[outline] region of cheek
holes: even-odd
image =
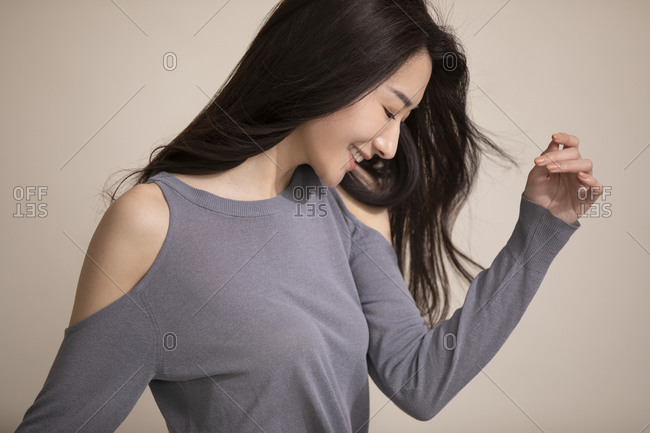
[[[372,139],[379,132],[386,122],[386,119],[381,117],[381,115],[376,105],[369,100],[368,103],[361,105],[354,110],[346,120],[350,137],[350,141],[356,144],[359,143],[364,143]]]
[[[342,153],[358,136],[357,126],[348,119],[342,119],[337,121],[331,121],[323,124],[315,131],[313,138],[316,148],[314,149],[320,157],[326,156],[330,159],[336,154]]]
[[[309,128],[308,139],[312,146],[312,154],[320,160],[325,159],[331,160],[334,154],[344,153],[350,144],[364,144],[373,138],[380,130],[383,125],[377,114],[373,113],[371,99],[340,111],[320,120]]]
[[[357,144],[361,142],[365,142],[371,138],[378,130],[377,119],[373,119],[365,112],[360,111],[349,114],[349,116],[333,125],[325,134],[346,148],[349,144]]]

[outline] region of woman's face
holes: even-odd
[[[400,124],[419,103],[422,98],[431,74],[432,64],[430,56],[426,53],[414,57],[389,79],[363,98],[352,105],[325,117],[306,122],[299,127],[299,141],[309,164],[314,170],[325,186],[334,187],[338,185],[346,173],[356,167],[355,157],[370,159],[376,154],[385,159],[393,158],[396,152],[400,130]],[[389,115],[395,115],[393,120]]]

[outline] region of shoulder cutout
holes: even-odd
[[[389,216],[388,209],[384,207],[380,207],[370,206],[355,199],[344,191],[339,185],[335,188],[343,200],[348,210],[365,225],[374,229],[384,236],[388,242],[392,245],[391,237]]]
[[[166,238],[169,224],[169,209],[165,198],[159,186],[152,182],[147,184],[138,184],[120,196],[109,206],[99,223],[91,239],[82,265],[69,326],[77,323],[107,306],[131,290],[148,271],[158,255]]]

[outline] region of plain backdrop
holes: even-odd
[[[462,0],[438,2],[466,49],[471,74],[470,107],[473,118],[520,161],[519,169],[505,169],[486,158],[470,201],[458,221],[454,239],[482,264],[488,267],[513,230],[526,175],[554,132],[563,131],[580,137],[580,153],[594,162],[594,173],[609,191],[554,261],[540,289],[511,337],[488,365],[434,419],[422,423],[401,412],[371,383],[371,432],[606,432],[639,433],[650,424],[650,286],[650,242],[648,193],[650,161],[649,85],[650,3],[644,0],[601,1]],[[2,238],[1,359],[0,432],[12,432],[41,389],[68,324],[84,253],[102,214],[101,188],[120,170],[144,166],[153,147],[168,142],[190,122],[227,77],[276,1],[270,0],[197,1],[189,2],[126,0],[96,1],[0,2],[2,69],[0,99]],[[148,388],[118,432],[166,431],[164,421]],[[453,310],[462,305],[468,284],[456,282]],[[29,186],[46,193],[41,199],[16,197]]]

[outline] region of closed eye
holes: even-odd
[[[386,109],[384,109],[386,114],[389,119],[396,120],[396,119],[395,115],[390,112]]]
[[[394,114],[393,114],[386,109],[384,109],[386,114],[388,118],[393,120],[397,120]],[[405,123],[406,117],[404,120],[400,122],[401,124]]]

